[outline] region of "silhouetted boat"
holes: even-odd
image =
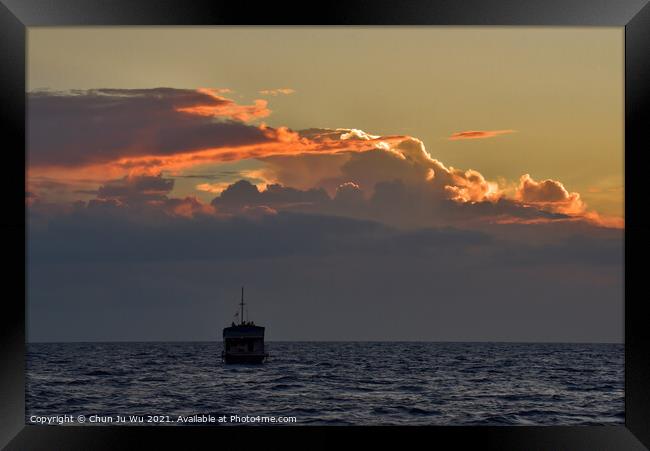
[[[264,337],[265,327],[257,326],[251,321],[248,322],[244,321],[244,287],[242,287],[240,304],[241,310],[240,323],[236,324],[233,322],[231,327],[227,327],[223,329],[223,338],[224,348],[222,352],[222,358],[225,363],[262,363],[269,355],[265,352]]]

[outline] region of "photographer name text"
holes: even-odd
[[[270,424],[297,423],[296,417],[288,416],[237,415],[219,415],[205,414],[183,415],[102,415],[66,415],[59,415],[43,416],[33,415],[29,417],[30,424],[52,425],[75,424],[163,424],[167,423],[176,424],[254,424],[259,423]]]

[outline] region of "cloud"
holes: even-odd
[[[434,158],[419,139],[402,135],[380,135],[353,128],[314,128],[298,131],[257,122],[272,112],[264,99],[241,105],[225,97],[227,90],[140,89],[29,93],[28,246],[30,269],[30,330],[74,335],[81,328],[109,330],[104,338],[112,339],[126,325],[143,334],[142,318],[149,318],[149,327],[165,323],[161,337],[174,331],[179,315],[192,319],[183,339],[193,334],[206,315],[205,305],[214,305],[215,292],[247,278],[265,284],[270,322],[277,331],[303,326],[285,315],[299,307],[323,319],[299,337],[332,339],[344,329],[354,339],[360,321],[377,327],[376,338],[479,338],[542,339],[563,331],[562,337],[582,339],[586,327],[597,337],[619,310],[622,281],[622,231],[599,226],[622,227],[622,223],[588,210],[578,193],[568,191],[559,180],[537,180],[523,174],[514,193],[472,168],[454,168]],[[197,175],[193,170],[218,172],[218,162],[258,159],[255,168],[229,173],[226,177]],[[181,183],[166,175],[171,172],[187,184],[214,195],[209,204],[189,195],[174,195]],[[76,192],[78,202],[50,203],[43,193]],[[115,301],[117,307],[97,317],[95,308]],[[392,336],[396,316],[410,326]],[[206,321],[206,337],[214,332],[214,320]],[[587,310],[608,321],[584,319]],[[470,132],[495,136],[511,130]],[[395,298],[408,305],[395,310]],[[77,312],[71,324],[67,311]],[[500,293],[486,300],[485,293]],[[342,326],[332,333],[332,323]]]
[[[274,209],[265,205],[259,205],[257,206],[245,206],[241,211],[241,215],[244,217],[254,219],[260,219],[266,216],[271,215],[276,215],[279,213]]]
[[[123,203],[130,203],[164,199],[173,189],[174,183],[174,179],[165,179],[159,176],[130,176],[115,180],[110,181],[100,187],[97,191],[97,197],[100,199],[113,199],[118,200]]]
[[[107,181],[96,190],[97,198],[52,212],[49,205],[35,203],[28,211],[29,313],[31,340],[94,339],[207,339],[214,330],[214,318],[230,318],[231,304],[214,299],[228,299],[231,288],[243,280],[264,293],[254,312],[290,339],[335,339],[337,334],[354,339],[564,339],[588,341],[589,337],[616,337],[622,283],[623,231],[599,228],[586,221],[564,221],[568,215],[542,210],[513,199],[462,201],[451,199],[415,161],[437,170],[441,180],[453,183],[455,171],[427,160],[414,143],[402,147],[403,154],[380,155],[378,164],[402,164],[406,180],[380,181],[368,192],[351,180],[340,183],[331,197],[323,188],[299,189],[272,184],[263,190],[247,181],[234,182],[208,205],[192,197],[172,198],[173,181],[163,176],[134,175]],[[317,315],[321,320],[300,333],[285,316],[299,307],[298,316]],[[468,183],[482,183],[478,175],[461,171],[460,177]],[[116,304],[98,318],[96,309],[109,302]],[[205,322],[206,305],[219,309]],[[359,336],[359,321],[373,325]],[[520,222],[498,223],[491,219],[515,218]],[[187,319],[192,328],[176,324],[179,317]],[[396,329],[396,316],[409,327]],[[377,158],[375,151],[353,155]],[[137,319],[124,321],[126,309]],[[340,323],[341,310],[351,323]],[[76,311],[74,319],[60,312]],[[418,312],[415,318],[400,312]],[[583,314],[592,311],[587,322]],[[335,333],[330,326],[340,324]]]
[[[430,156],[421,141],[413,138],[406,138],[372,150],[331,155],[302,155],[287,157],[270,157],[262,159],[268,166],[255,172],[255,177],[278,185],[298,186],[302,189],[324,188],[333,200],[337,199],[340,187],[347,183],[354,184],[356,202],[354,209],[339,202],[319,203],[319,211],[331,214],[343,214],[383,221],[389,224],[404,226],[416,226],[486,222],[504,224],[509,223],[531,224],[548,222],[585,221],[607,227],[622,227],[622,221],[611,218],[604,218],[586,208],[578,193],[569,193],[560,182],[551,180],[536,182],[527,175],[523,175],[513,197],[497,182],[488,180],[477,170],[462,170],[447,166]],[[332,131],[312,131],[308,133],[314,139],[324,136],[331,140]],[[302,211],[316,211],[312,203]],[[369,140],[379,141],[370,135]]]
[[[262,99],[256,99],[252,105],[240,105],[229,99],[224,98],[220,95],[220,91],[208,89],[200,89],[196,91],[211,98],[212,102],[204,102],[194,105],[180,107],[176,107],[176,111],[203,116],[218,118],[224,117],[241,121],[247,122],[257,118],[263,118],[270,115],[270,110],[267,108],[268,102]]]
[[[377,221],[393,227],[421,227],[460,226],[481,230],[491,224],[542,224],[554,222],[579,222],[606,227],[620,228],[624,225],[613,218],[604,218],[595,213],[576,209],[581,203],[574,193],[563,193],[555,181],[536,182],[524,175],[517,196],[526,196],[526,200],[502,197],[488,198],[477,186],[482,186],[484,179],[473,173],[465,172],[460,179],[464,186],[446,185],[442,190],[429,178],[417,183],[397,179],[376,182],[372,190],[364,191],[359,184],[349,181],[339,184],[331,196],[321,187],[302,190],[274,183],[261,188],[244,179],[231,184],[218,184],[217,195],[210,203],[205,203],[192,196],[177,198],[170,196],[175,181],[161,176],[135,175],[109,181],[95,190],[96,198],[87,202],[88,209],[123,209],[136,218],[140,216],[146,220],[158,220],[166,216],[178,216],[193,217],[199,215],[222,217],[238,216],[256,218],[281,212],[289,212],[341,216],[364,220]],[[471,201],[457,198],[455,188],[462,190],[473,182],[483,200]],[[32,208],[38,206],[39,198],[32,197],[27,200]],[[459,179],[452,169],[448,175],[451,182]]]
[[[273,139],[270,132],[244,123],[246,119],[266,115],[265,104],[239,105],[233,101],[206,90],[191,90],[167,88],[148,89],[99,89],[83,91],[57,92],[41,91],[28,94],[28,158],[30,167],[50,166],[61,167],[81,167],[93,164],[115,162],[121,159],[154,156],[162,157],[204,149],[224,146],[233,147],[263,143]]]
[[[314,128],[298,131],[248,122],[270,114],[265,100],[242,106],[223,96],[224,90],[155,88],[151,89],[102,89],[64,92],[37,92],[29,94],[28,190],[39,200],[47,199],[47,194],[65,193],[85,201],[96,189],[100,200],[110,199],[123,203],[159,201],[166,204],[174,184],[159,178],[162,172],[179,174],[203,165],[252,159],[262,161],[263,167],[240,174],[245,177],[259,180],[262,191],[250,190],[245,204],[236,196],[237,190],[224,183],[199,183],[195,190],[221,195],[211,204],[222,211],[242,211],[247,206],[266,206],[275,210],[286,209],[345,214],[388,220],[388,208],[395,208],[411,216],[399,218],[402,223],[417,225],[453,223],[463,216],[459,211],[486,213],[470,220],[487,220],[500,222],[576,220],[589,220],[607,226],[623,223],[615,218],[604,218],[586,208],[578,193],[569,193],[558,180],[536,182],[528,175],[523,175],[513,198],[499,182],[488,180],[477,170],[451,167],[432,157],[420,139],[403,135],[378,135],[352,128]],[[513,130],[459,132],[453,135],[460,139],[496,136]],[[380,205],[379,199],[405,198],[413,205]],[[133,183],[163,183],[146,191]],[[491,204],[490,208],[454,208],[477,204]],[[355,213],[350,205],[359,204],[361,198],[367,202]],[[185,211],[198,211],[191,201]],[[340,188],[351,182],[356,188]],[[548,216],[544,212],[565,216]]]
[[[285,155],[273,155],[259,159],[264,162],[264,167],[251,171],[246,172],[245,176],[263,180],[267,183],[278,183],[300,189],[307,189],[317,186],[321,186],[331,193],[343,182],[339,180],[342,175],[341,167],[354,156],[352,152],[343,152],[334,154],[317,154]]]
[[[540,245],[538,238],[551,235],[547,225],[525,226],[533,239],[513,241],[511,229],[504,239],[482,232],[446,228],[394,229],[378,223],[345,218],[280,212],[255,218],[169,217],[152,224],[133,221],[110,211],[81,210],[50,220],[50,227],[35,230],[33,221],[28,222],[28,339],[32,341],[213,340],[215,324],[229,324],[239,283],[245,283],[254,320],[268,326],[273,340],[405,340],[618,341],[622,340],[623,253],[621,231],[606,230],[603,237],[585,233],[553,237],[552,246]],[[499,228],[513,229],[524,226],[508,225]],[[314,321],[296,321],[308,317]]]
[[[516,130],[485,130],[481,131],[475,130],[470,130],[466,131],[456,132],[449,136],[447,140],[457,140],[478,139],[482,139],[495,137],[500,135],[514,133]]]
[[[196,185],[196,189],[200,191],[209,192],[209,193],[218,194],[222,192],[231,185],[227,182],[215,182],[213,183],[204,183]]]
[[[421,206],[413,210],[410,221],[422,225],[422,221],[432,221],[431,215],[425,212],[435,210],[441,205],[453,205],[445,201],[452,200],[455,204],[468,206],[478,203],[487,205],[481,209],[473,208],[464,210],[485,213],[474,218],[466,218],[462,220],[487,220],[504,223],[520,222],[573,221],[588,221],[606,227],[623,227],[623,218],[605,217],[593,211],[589,211],[578,193],[569,193],[559,181],[549,180],[537,183],[527,175],[522,176],[513,196],[508,185],[501,186],[500,182],[488,180],[479,172],[472,169],[464,170],[446,166],[430,155],[421,141],[415,138],[402,136],[382,137],[359,131],[345,130],[310,129],[300,133],[314,140],[333,140],[342,136],[355,136],[355,142],[374,142],[375,149],[337,154],[303,155],[288,157],[271,157],[260,159],[266,163],[266,168],[255,170],[256,177],[269,182],[301,187],[303,189],[322,187],[333,197],[341,184],[352,181],[370,198],[378,186],[389,187],[384,182],[398,181],[404,185],[403,190],[409,193],[408,202]],[[445,214],[458,209],[446,208]],[[434,222],[439,223],[443,218],[437,217]]]
[[[210,94],[219,96],[223,94],[229,94],[234,92],[232,89],[228,88],[201,88],[197,91],[202,91],[210,93]]]
[[[294,89],[288,88],[279,88],[277,89],[269,89],[261,90],[260,89],[259,94],[264,95],[276,96],[281,95],[288,95],[292,94],[296,92]]]
[[[373,139],[353,133],[349,130],[320,130],[315,133],[301,134],[286,127],[270,127],[263,123],[253,124],[246,122],[270,114],[265,100],[256,101],[253,105],[240,105],[220,95],[223,91],[164,88],[147,89],[101,89],[60,92],[39,91],[30,93],[28,97],[29,134],[28,139],[28,180],[47,179],[75,183],[90,179],[100,182],[133,174],[155,174],[165,171],[179,171],[206,164],[281,155],[314,154],[327,154],[362,151],[388,145],[400,137],[384,137]]]
[[[492,224],[541,224],[553,222],[586,221],[585,217],[574,217],[564,214],[551,212],[522,204],[515,200],[503,198],[494,201],[468,202],[458,202],[433,189],[412,184],[408,185],[399,180],[378,182],[370,193],[363,191],[358,184],[351,182],[341,183],[332,197],[323,189],[300,190],[272,183],[262,190],[244,179],[229,186],[213,199],[211,204],[218,213],[230,215],[241,215],[248,209],[254,207],[268,207],[277,212],[289,212],[322,215],[332,215],[379,222],[393,227],[408,228],[457,226],[481,230]]]
[[[358,204],[364,200],[363,192],[357,184],[353,182],[345,182],[337,187],[336,193],[334,199],[337,201],[352,204]]]
[[[182,199],[177,198],[165,199],[158,204],[169,214],[176,216],[182,216],[188,218],[193,218],[197,216],[214,216],[216,212],[212,206],[204,203],[197,199],[198,198],[188,196]]]
[[[339,186],[347,182],[353,182],[369,196],[377,183],[398,180],[409,186],[429,192],[440,199],[450,199],[460,202],[479,202],[487,200],[496,200],[503,195],[497,183],[488,181],[476,170],[461,170],[446,166],[438,160],[431,157],[420,140],[410,137],[376,137],[369,135],[363,139],[355,138],[355,142],[375,142],[375,149],[347,153],[338,155],[301,155],[290,158],[270,157],[263,159],[267,167],[256,172],[257,177],[282,184],[306,187],[323,187],[333,196]],[[317,134],[311,133],[311,139],[333,139],[328,136],[331,132],[327,131]],[[335,133],[341,137],[351,133],[339,130]]]
[[[266,207],[274,210],[283,209],[287,210],[296,209],[308,209],[328,203],[330,199],[323,189],[300,190],[275,184],[268,185],[265,190],[260,191],[256,186],[245,180],[240,180],[224,190],[212,201],[212,205],[220,211],[233,213],[242,212],[253,207]]]
[[[174,180],[165,178],[160,175],[153,176],[143,175],[133,175],[109,181],[98,188],[96,192],[96,197],[85,204],[88,209],[113,210],[122,209],[135,218],[141,217],[147,219],[159,219],[161,215],[191,217],[198,215],[215,215],[216,211],[211,205],[202,202],[194,197],[174,198],[169,196],[174,186]],[[82,208],[84,203],[79,204]]]
[[[541,209],[567,214],[579,215],[585,212],[586,206],[578,193],[574,192],[569,193],[561,182],[549,179],[536,182],[529,174],[525,174],[520,177],[520,182],[515,194],[515,198],[523,203],[534,206]]]
[[[547,261],[555,260],[564,247],[548,249],[529,236],[553,236],[553,243],[571,242],[581,248],[580,254],[571,254],[575,260],[603,264],[598,252],[610,253],[617,250],[615,245],[622,237],[619,231],[597,229],[588,224],[570,226],[547,224],[520,229],[513,225],[508,232],[500,236],[487,229],[483,231],[456,227],[427,227],[405,228],[393,227],[378,221],[326,214],[294,212],[275,209],[268,205],[279,205],[306,197],[326,202],[316,193],[299,192],[276,186],[266,195],[247,182],[238,182],[230,192],[245,200],[234,205],[246,205],[238,215],[203,214],[166,214],[158,216],[142,216],[143,205],[127,206],[112,198],[82,203],[65,213],[48,218],[49,227],[39,228],[30,220],[31,252],[44,259],[99,260],[137,261],[199,259],[261,258],[294,255],[357,255],[374,256],[397,255],[412,256],[437,256],[446,260],[458,252],[464,254],[471,250],[478,265],[483,265],[485,254],[475,254],[474,250],[481,249],[513,264],[522,259],[534,260],[543,253]],[[168,199],[167,207],[204,209],[195,199]],[[536,253],[531,256],[523,249],[510,259],[511,246],[523,246]],[[606,248],[590,247],[592,242],[609,243]],[[351,184],[346,184],[341,191],[357,189]]]
[[[555,234],[558,224],[524,226],[506,225],[505,239],[484,232],[451,228],[396,229],[377,222],[338,217],[281,212],[257,217],[167,216],[152,223],[135,221],[120,208],[96,209],[80,208],[68,214],[49,218],[49,227],[36,229],[33,220],[28,222],[29,341],[210,340],[216,324],[229,324],[239,283],[245,283],[254,319],[269,326],[274,340],[450,340],[587,341],[622,340],[622,232],[606,230],[603,236],[593,236],[594,228],[562,236]],[[528,229],[532,239],[516,241],[513,230]],[[539,238],[552,236],[552,246],[540,245]],[[295,321],[309,316],[317,321]]]

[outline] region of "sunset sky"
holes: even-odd
[[[214,331],[231,320],[231,305],[241,282],[251,285],[252,311],[271,324],[275,339],[385,339],[551,341],[622,341],[622,243],[624,222],[623,117],[623,28],[297,27],[151,28],[69,28],[30,28],[28,35],[28,157],[26,199],[30,215],[29,339],[34,340],[214,339]],[[363,317],[374,325],[357,327]]]

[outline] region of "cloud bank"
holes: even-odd
[[[120,205],[108,200],[79,204],[64,214],[47,216],[46,225],[35,219],[39,208],[31,210],[28,237],[29,341],[101,340],[214,340],[215,325],[229,323],[236,300],[236,289],[245,282],[252,303],[251,314],[268,326],[269,340],[422,340],[621,341],[622,234],[617,230],[589,227],[575,223],[509,224],[499,225],[502,236],[488,231],[443,227],[399,228],[375,221],[339,216],[282,210],[271,212],[271,207],[255,206],[256,202],[283,204],[305,195],[277,188],[268,195],[238,185],[240,199],[253,199],[241,214],[198,214],[187,216],[141,204],[130,188],[104,193],[119,196],[126,201]],[[355,205],[359,200],[355,185],[342,185],[337,200]],[[153,187],[156,196],[166,189],[163,183],[153,180],[142,183],[124,182],[128,186]],[[150,201],[176,201],[158,198]]]
[[[502,223],[580,220],[606,226],[623,227],[621,218],[603,218],[588,209],[578,193],[570,192],[557,180],[536,181],[528,174],[523,174],[513,194],[508,187],[485,178],[478,170],[453,168],[432,157],[419,139],[403,135],[375,135],[353,128],[291,130],[286,127],[270,127],[259,120],[271,114],[267,101],[258,99],[249,104],[240,104],[224,96],[231,91],[225,89],[103,89],[63,92],[34,92],[29,95],[28,192],[30,205],[55,189],[86,195],[97,194],[96,202],[134,203],[136,193],[142,205],[168,207],[174,185],[160,177],[163,172],[176,174],[205,165],[254,159],[263,163],[261,168],[242,172],[240,177],[259,180],[263,189],[224,182],[195,184],[195,194],[206,192],[218,195],[211,203],[202,203],[193,196],[182,196],[184,215],[214,211],[230,214],[256,208],[255,212],[286,210],[347,215],[413,226],[455,224],[461,221]],[[450,139],[473,139],[497,136],[514,130],[456,132]],[[140,184],[159,183],[143,191]],[[289,94],[291,90],[283,88],[272,92]]]

